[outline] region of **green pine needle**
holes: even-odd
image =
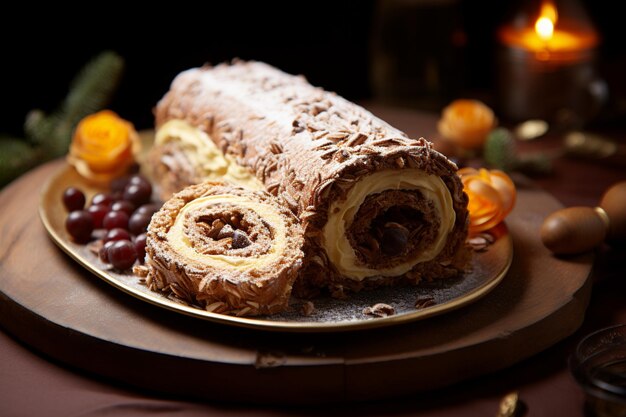
[[[36,109],[28,113],[24,126],[25,140],[8,137],[0,137],[0,188],[18,176],[42,162],[65,155],[68,151],[73,131],[77,123],[86,116],[103,109],[108,105],[120,82],[124,66],[124,61],[119,55],[111,51],[105,51],[86,64],[71,83],[68,95],[60,105],[48,116],[42,110]]]
[[[41,153],[39,149],[33,147],[23,140],[10,137],[2,137],[0,140],[0,187],[2,187],[28,170],[37,165],[40,161]]]
[[[40,110],[32,110],[26,118],[25,127],[25,133],[31,143],[40,145],[45,149],[45,159],[51,159],[67,154],[74,126],[83,118],[106,107],[109,103],[120,82],[124,66],[124,60],[113,51],[105,51],[86,64],[71,83],[69,92],[66,98],[52,114],[46,115]]]
[[[508,129],[502,128],[496,128],[490,132],[484,145],[483,154],[485,161],[491,167],[505,171],[512,171],[517,166],[517,153],[515,143],[512,134]]]
[[[111,99],[119,84],[124,67],[124,61],[119,55],[111,51],[105,51],[89,62],[85,66],[74,79],[70,86],[70,91],[68,95],[61,106],[61,110],[65,117],[65,121],[71,125],[75,125],[83,118],[88,115],[104,108],[109,104]]]
[[[24,132],[28,141],[34,145],[40,145],[48,141],[52,137],[52,133],[56,124],[58,121],[56,116],[47,116],[41,109],[34,109],[27,114],[24,128]]]
[[[546,174],[550,172],[552,168],[551,159],[546,155],[538,153],[519,155],[512,133],[507,128],[495,128],[488,136],[483,149],[483,157],[486,163],[493,168],[499,169],[507,172],[518,171],[530,174]]]

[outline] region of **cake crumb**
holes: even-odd
[[[485,233],[481,233],[472,237],[467,240],[468,245],[476,252],[482,252],[486,251],[491,244],[496,240],[491,234]]]
[[[433,297],[418,297],[415,304],[415,308],[418,309],[422,309],[433,306],[433,305],[437,304]]]
[[[393,315],[396,313],[395,309],[391,306],[387,304],[382,303],[378,303],[373,306],[367,307],[363,309],[363,314],[368,315],[379,317],[385,317]]]
[[[313,302],[309,301],[305,301],[300,307],[300,314],[307,317],[312,315],[315,311],[315,307]]]
[[[86,245],[86,248],[93,254],[97,256],[99,255],[99,250],[103,247],[104,243],[102,239],[98,239],[96,240],[91,242]]]
[[[147,266],[143,265],[135,265],[133,268],[133,273],[137,276],[143,278],[144,278],[148,275],[149,269]]]

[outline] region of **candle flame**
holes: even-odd
[[[555,5],[550,1],[545,1],[541,6],[540,15],[535,24],[535,30],[538,36],[544,41],[550,40],[553,36],[554,31],[554,27],[558,18],[558,14]]]

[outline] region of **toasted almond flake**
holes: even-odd
[[[149,268],[147,266],[143,265],[136,265],[133,267],[133,271],[134,275],[139,276],[137,277],[143,278],[147,277],[149,272]]]
[[[385,317],[393,315],[396,313],[395,309],[391,306],[387,304],[382,303],[378,303],[373,306],[367,307],[363,309],[363,314],[368,315],[379,317]]]
[[[283,151],[282,145],[275,141],[272,141],[270,144],[270,151],[274,154],[281,154]]]
[[[244,316],[249,313],[252,309],[251,307],[244,307],[244,308],[237,311],[235,315],[238,317],[240,317]]]
[[[416,300],[415,304],[415,308],[418,309],[422,309],[436,305],[436,302],[433,297],[421,297]]]
[[[350,147],[354,147],[363,144],[367,139],[367,135],[364,134],[359,132],[354,134],[347,140],[346,145],[346,146]]]
[[[221,309],[226,305],[224,302],[218,301],[216,302],[215,302],[206,306],[205,309],[206,311],[211,312],[216,312]]]
[[[313,302],[309,301],[305,301],[300,307],[300,314],[307,317],[312,315],[315,311],[315,307]]]

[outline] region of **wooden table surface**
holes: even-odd
[[[521,399],[527,404],[532,416],[582,415],[582,394],[567,370],[566,361],[575,343],[586,333],[611,324],[626,322],[626,305],[623,296],[626,285],[626,269],[620,259],[625,254],[623,250],[603,248],[599,253],[594,277],[592,298],[583,326],[572,336],[543,352],[507,369],[434,392],[384,401],[331,406],[322,409],[306,411],[307,415],[402,415],[453,416],[494,415],[500,397],[512,390],[519,391]],[[169,398],[113,383],[103,378],[65,367],[31,350],[4,333],[0,333],[0,354],[4,359],[0,364],[0,415],[25,415],[40,414],[45,409],[45,415],[146,415],[159,411],[169,415],[289,415],[305,413],[303,409],[272,407],[259,407],[218,403],[195,403],[179,398]],[[554,175],[535,181],[567,205],[587,205],[596,204],[605,187],[616,181],[625,179],[624,165],[568,160],[557,160]],[[413,136],[435,137],[433,116],[410,111],[373,108],[374,113]],[[3,251],[3,264],[11,255],[11,250]],[[219,378],[219,375],[207,375],[206,378]]]

